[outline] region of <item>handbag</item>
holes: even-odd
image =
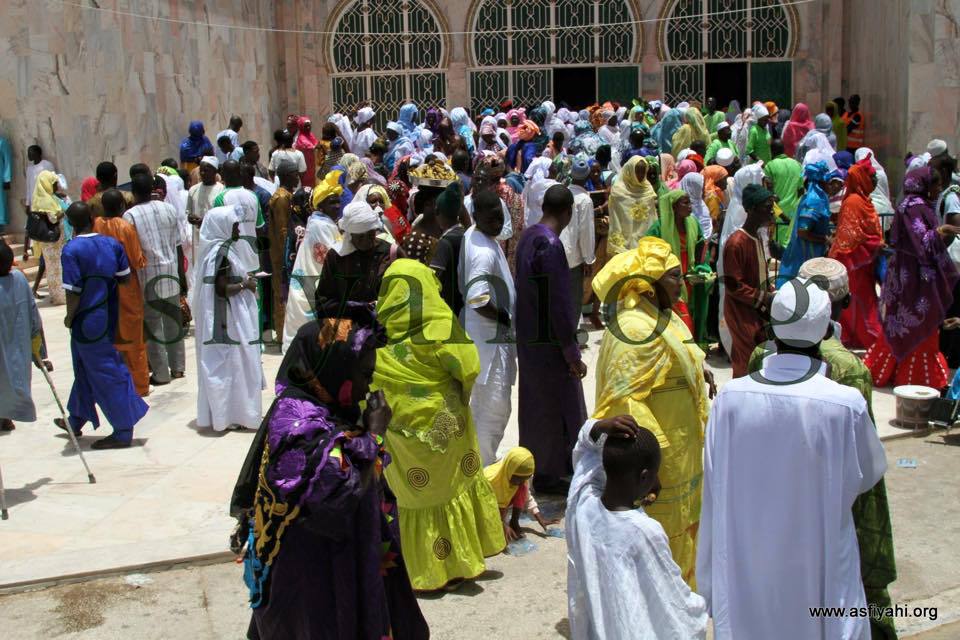
[[[43,243],[55,243],[61,238],[61,228],[59,224],[51,222],[47,216],[39,213],[30,212],[28,216],[26,227],[26,233],[29,239]]]

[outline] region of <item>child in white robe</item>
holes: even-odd
[[[582,428],[573,455],[575,470],[569,493],[566,520],[568,552],[568,600],[571,637],[586,640],[636,640],[666,638],[704,639],[706,632],[707,614],[704,600],[688,587],[672,557],[667,537],[662,526],[636,505],[653,501],[659,488],[657,476],[660,463],[660,448],[655,436],[648,430],[638,426],[630,415],[600,421],[588,420]]]

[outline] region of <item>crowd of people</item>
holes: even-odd
[[[557,523],[541,514],[534,494],[566,496],[570,623],[575,638],[704,637],[708,614],[718,638],[896,638],[891,616],[816,618],[807,606],[887,607],[896,571],[883,475],[885,460],[869,406],[873,385],[920,384],[944,390],[960,357],[955,234],[960,233],[956,162],[941,140],[909,158],[899,204],[875,155],[858,96],[831,101],[815,118],[805,103],[788,110],[768,101],[718,110],[716,100],[667,106],[663,101],[597,104],[578,112],[546,102],[528,109],[507,102],[471,117],[465,110],[405,104],[380,133],[373,106],[330,116],[315,135],[310,117],[290,115],[262,162],[259,143],[241,140],[238,116],[210,142],[202,122],[192,122],[175,158],[129,168],[130,184],[119,186],[117,166],[103,161],[74,203],[39,147],[30,148],[29,234],[43,259],[49,302],[66,305],[75,380],[62,430],[99,426],[98,407],[114,430],[93,448],[128,448],[152,388],[185,378],[185,341],[193,324],[199,428],[258,429],[230,504],[239,524],[231,545],[243,557],[253,613],[250,638],[426,638],[430,634],[413,593],[453,589],[485,572],[485,560],[522,534],[518,514],[528,511],[544,529]],[[30,396],[30,363],[47,367],[35,295],[4,245],[0,260],[4,336],[0,410],[4,430],[37,418]],[[592,414],[584,399],[584,320],[602,333]],[[283,353],[272,405],[263,412],[263,351]],[[735,380],[718,393],[705,359],[713,351],[730,359]],[[517,385],[520,446],[498,457]]]

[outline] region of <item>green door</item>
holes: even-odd
[[[792,97],[792,61],[779,61],[775,62],[751,62],[751,100],[774,101],[779,107],[792,108],[793,104]]]
[[[598,67],[598,88],[597,95],[600,100],[610,100],[629,107],[634,99],[639,98],[639,66],[628,66],[624,67]]]

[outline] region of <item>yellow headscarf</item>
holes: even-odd
[[[636,250],[619,255],[610,260],[593,281],[593,289],[603,301],[623,279],[632,277],[620,291],[617,321],[619,332],[605,331],[597,364],[596,401],[593,418],[603,419],[618,414],[612,413],[625,397],[635,403],[631,410],[638,423],[654,431],[663,447],[670,441],[644,402],[653,390],[662,385],[675,363],[686,380],[703,427],[707,417],[707,400],[704,392],[703,363],[705,354],[693,341],[690,331],[676,313],[660,309],[653,295],[653,283],[669,270],[681,265],[668,243],[658,238],[645,237]]]
[[[513,499],[519,486],[509,484],[511,478],[516,475],[525,476],[533,476],[535,469],[535,461],[533,455],[528,449],[521,447],[513,447],[504,458],[497,462],[488,466],[484,470],[484,475],[493,488],[499,507],[504,508],[508,506]]]
[[[343,192],[343,187],[338,183],[343,171],[337,168],[336,170],[329,171],[322,181],[316,184],[311,196],[311,203],[315,211],[318,210],[323,201],[332,196],[340,196]]]
[[[637,249],[619,254],[610,259],[592,281],[592,287],[602,303],[613,302],[607,297],[614,295],[616,287],[621,286],[617,295],[617,301],[621,303],[628,309],[636,307],[641,297],[653,295],[653,283],[661,278],[668,271],[681,265],[679,258],[673,254],[671,244],[657,237],[645,237],[640,240]]]
[[[56,217],[61,211],[60,201],[54,195],[55,188],[59,181],[59,177],[53,171],[43,171],[38,175],[32,197],[31,208],[31,212],[53,214],[49,216],[54,221]]]
[[[608,251],[612,254],[618,254],[633,249],[652,224],[656,217],[657,194],[647,179],[639,180],[636,175],[636,167],[641,164],[649,170],[649,163],[642,156],[634,156],[622,167],[618,178],[612,186],[609,198],[610,226],[608,240]]]

